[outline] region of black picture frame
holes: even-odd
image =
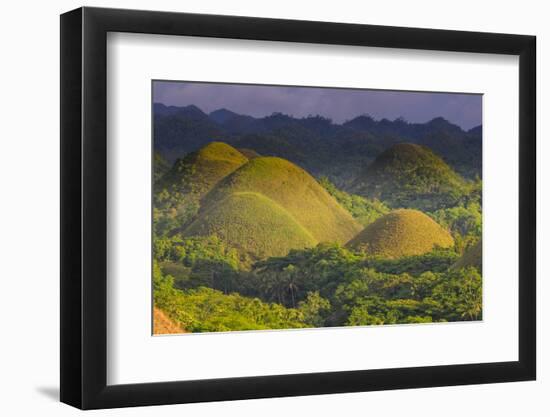
[[[536,217],[536,38],[532,36],[272,19],[96,8],[85,7],[61,15],[61,361],[61,401],[82,409],[90,409],[290,396],[534,380],[536,376]],[[107,386],[107,278],[106,274],[107,214],[107,182],[106,41],[108,32],[120,32],[328,44],[517,55],[519,59],[519,317],[519,361],[505,362],[265,376]]]

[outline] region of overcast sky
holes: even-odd
[[[179,106],[194,104],[207,113],[222,107],[237,113],[260,117],[279,112],[297,117],[305,117],[309,115],[319,115],[330,118],[338,124],[362,114],[369,114],[376,119],[386,118],[392,120],[402,117],[411,122],[425,122],[440,116],[467,130],[482,123],[482,95],[464,94],[403,92],[395,91],[339,89],[333,88],[291,87],[253,85],[155,81],[153,87],[153,102]]]

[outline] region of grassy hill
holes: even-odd
[[[318,241],[283,208],[272,200],[260,194],[252,192],[235,192],[214,205],[207,211],[200,213],[199,218],[190,225],[183,233],[187,236],[217,236],[225,242],[256,259],[262,259],[266,257],[286,255],[290,249],[300,249],[315,246]]]
[[[344,243],[361,231],[361,225],[310,175],[302,169],[288,161],[277,157],[260,157],[251,160],[220,182],[202,201],[203,208],[208,209],[215,206],[229,196],[236,192],[251,192],[261,194],[270,199],[283,208],[319,242],[328,241]]]
[[[246,157],[233,147],[222,142],[212,142],[199,150],[188,155],[182,159],[177,160],[171,169],[159,180],[155,186],[156,191],[166,189],[172,193],[193,194],[199,197],[209,191],[215,184],[248,161]]]
[[[457,174],[438,156],[428,148],[417,144],[401,143],[391,147],[379,155],[359,176],[353,186],[354,192],[365,197],[380,199],[394,207],[407,207],[432,210],[455,204],[457,200],[466,190],[466,182]]]
[[[451,270],[455,270],[463,268],[472,267],[476,267],[481,273],[482,267],[482,242],[481,238],[478,242],[465,251],[462,257],[457,260],[451,267]]]
[[[358,235],[348,242],[346,246],[352,249],[363,251],[369,255],[391,259],[401,258],[405,256],[420,255],[430,252],[437,246],[444,248],[452,246],[454,242],[450,234],[429,217],[420,211],[408,209],[399,209],[381,217],[367,227]]]

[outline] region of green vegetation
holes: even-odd
[[[407,273],[416,276],[428,271],[433,272],[442,273],[447,271],[459,257],[458,253],[456,252],[455,248],[449,248],[445,249],[437,248],[430,252],[422,255],[415,255],[402,257],[398,259],[371,258],[366,261],[367,266],[380,272],[391,274],[400,274]]]
[[[455,244],[459,252],[463,252],[466,247],[470,246],[479,240],[482,235],[482,212],[480,203],[474,200],[465,205],[461,204],[452,208],[441,209],[431,213],[426,213],[443,227],[451,232],[455,240]]]
[[[396,280],[395,286],[382,283],[383,290],[373,290],[381,278],[375,275],[364,280],[357,281],[348,286],[343,286],[340,293],[346,302],[344,309],[349,313],[347,325],[373,325],[407,323],[421,323],[447,321],[480,320],[482,311],[481,288],[481,277],[475,269],[459,271],[455,273],[439,274],[426,273],[418,278],[414,284],[409,281],[407,275]],[[397,298],[393,293],[397,290],[401,297],[406,296],[411,298]],[[419,294],[428,293],[426,297],[415,296],[414,290]],[[376,292],[380,295],[367,295]]]
[[[159,152],[154,152],[153,167],[153,181],[155,182],[157,181],[170,170],[170,166],[167,161],[163,158]]]
[[[332,308],[319,313],[324,319],[324,326],[337,326],[359,324],[372,324],[451,321],[478,319],[481,313],[481,278],[477,270],[470,268],[450,272],[441,267],[442,272],[431,272],[432,264],[448,265],[453,258],[443,251],[435,251],[430,254],[431,263],[426,264],[421,257],[411,257],[399,265],[395,260],[393,268],[406,267],[410,272],[397,271],[388,273],[374,269],[380,266],[379,262],[336,245],[320,244],[315,248],[292,252],[286,257],[270,259],[257,264],[250,279],[255,279],[256,296],[291,307],[308,298],[310,294],[316,293]]]
[[[280,329],[305,327],[303,323],[303,316],[300,311],[293,309],[288,309],[276,304],[266,304],[255,298],[243,297],[237,294],[226,294],[210,288],[202,287],[185,291],[174,288],[173,278],[162,274],[159,267],[155,266],[153,275],[154,295],[155,305],[164,311],[173,320],[187,331],[194,332],[208,332],[238,330]]]
[[[456,205],[468,190],[467,183],[457,174],[439,157],[428,148],[420,145],[407,143],[401,143],[391,147],[379,155],[372,164],[368,166],[356,181],[354,187],[355,193],[371,198],[377,198],[395,208],[404,207],[426,210],[433,210]]]
[[[156,306],[161,309],[180,327],[193,332],[314,327],[477,320],[481,318],[481,276],[475,268],[471,268],[440,272],[425,271],[417,264],[414,273],[391,274],[377,271],[369,266],[369,259],[336,245],[320,244],[315,248],[293,251],[286,257],[272,258],[257,264],[251,272],[240,272],[241,277],[234,276],[232,291],[225,291],[215,286],[207,287],[200,283],[185,289],[179,289],[173,277],[164,273],[155,263],[154,276],[154,294]],[[442,256],[434,253],[432,257]]]
[[[224,143],[213,142],[168,166],[165,159],[155,153],[153,229],[155,333],[204,332],[457,321],[482,319],[481,280],[481,180],[464,181],[430,150],[416,145],[399,145],[388,155],[377,159],[367,177],[377,174],[383,186],[372,190],[365,186],[363,172],[356,195],[340,189],[325,176],[317,180],[300,167],[282,158],[261,156],[252,149],[237,149]],[[386,165],[392,169],[378,169],[376,165]]]
[[[187,289],[202,286],[221,289],[225,292],[232,291],[234,281],[238,282],[239,272],[249,268],[251,260],[244,257],[235,249],[230,247],[215,236],[203,237],[195,237],[182,239],[178,234],[170,238],[156,238],[154,248],[155,260],[163,274],[169,275],[173,278],[175,287],[179,289]]]
[[[438,247],[445,248],[453,246],[454,241],[450,234],[429,217],[420,211],[408,209],[400,209],[383,216],[368,226],[359,234],[348,242],[347,246],[356,250],[362,251],[370,256],[391,259],[414,255],[421,255],[429,252]]]
[[[322,177],[319,182],[331,196],[333,196],[338,202],[343,207],[352,214],[352,216],[364,226],[366,226],[385,214],[389,213],[390,209],[383,203],[376,199],[370,200],[360,196],[347,193],[338,189],[327,177]]]
[[[343,243],[347,241],[362,229],[360,224],[323,189],[315,179],[302,169],[284,159],[273,157],[260,157],[252,160],[228,176],[215,187],[203,200],[203,204],[206,210],[219,203],[228,196],[236,192],[253,192],[264,195],[282,207],[318,241],[333,241]]]

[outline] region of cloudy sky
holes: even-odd
[[[155,81],[153,85],[153,102],[179,106],[194,104],[207,113],[222,107],[237,113],[260,117],[279,112],[297,117],[305,117],[309,115],[319,115],[330,118],[338,124],[362,114],[369,114],[376,119],[386,118],[392,120],[401,116],[410,122],[425,122],[440,116],[467,130],[482,123],[482,95],[464,94],[404,92],[397,91],[275,86]]]

